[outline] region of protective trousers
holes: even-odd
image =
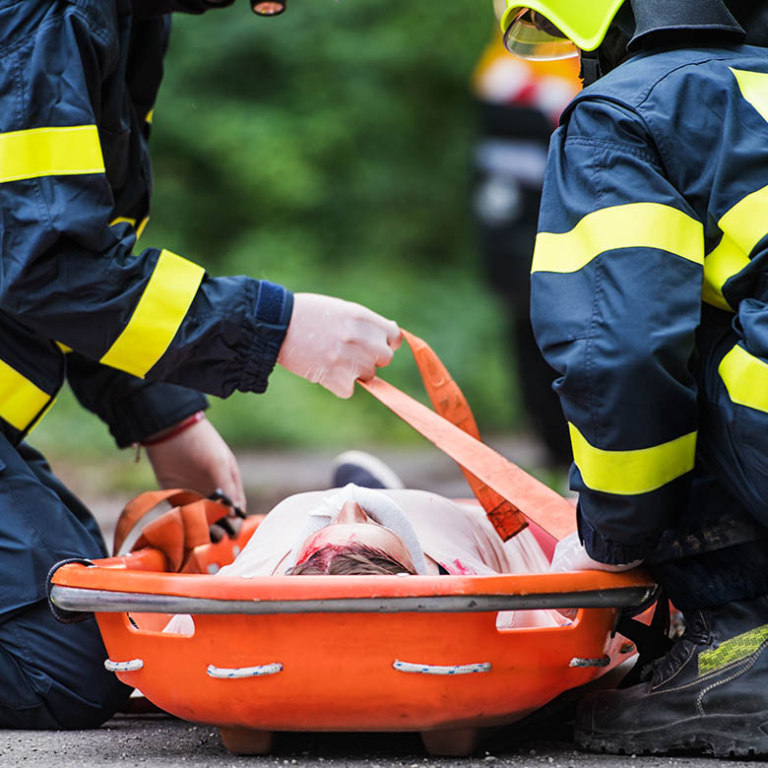
[[[106,548],[95,519],[79,500],[56,478],[42,455],[25,443],[15,448],[0,433],[0,727],[23,729],[69,729],[95,727],[107,720],[126,699],[131,691],[103,668],[106,652],[94,619],[75,624],[60,624],[53,616],[46,601],[46,577],[51,566],[60,560],[73,557],[96,558],[106,556]]]

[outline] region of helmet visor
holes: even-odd
[[[553,24],[541,13],[526,8],[519,11],[507,29],[504,38],[504,44],[508,51],[524,59],[546,61],[565,59],[579,56],[579,48],[570,40]]]

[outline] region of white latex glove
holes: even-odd
[[[207,419],[203,419],[177,435],[156,445],[145,448],[160,488],[187,488],[208,496],[218,489],[224,492],[236,506],[245,511],[246,501],[239,469],[233,453],[215,428]]]
[[[568,572],[584,570],[597,570],[616,573],[626,571],[636,567],[641,564],[643,560],[639,560],[625,564],[607,564],[596,561],[588,555],[578,536],[578,532],[574,532],[559,542],[556,546],[551,565],[551,572]]]
[[[376,376],[376,369],[389,364],[402,339],[400,330],[396,324],[358,304],[318,294],[295,294],[292,317],[277,362],[291,372],[314,383],[318,383],[341,398],[349,398],[354,390],[354,383],[357,379],[368,380]]]

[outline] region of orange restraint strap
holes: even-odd
[[[210,543],[209,527],[232,511],[230,507],[206,498],[194,491],[178,489],[145,492],[127,504],[119,518],[114,537],[113,555],[117,555],[128,535],[143,517],[165,500],[174,507],[146,526],[132,548],[134,550],[149,546],[159,549],[167,556],[170,569],[176,572],[193,568],[189,557],[196,546]]]
[[[396,414],[459,464],[476,496],[488,514],[490,520],[503,540],[511,538],[525,526],[521,514],[559,540],[575,531],[575,508],[561,496],[480,441],[475,421],[465,397],[430,347],[420,339],[403,330],[404,336],[413,353],[436,413],[380,378],[358,383]]]

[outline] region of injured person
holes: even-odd
[[[389,468],[370,455],[350,451],[334,475],[334,481],[352,480],[342,488],[296,494],[285,499],[270,511],[233,563],[222,568],[216,576],[245,577],[289,575],[478,575],[548,573],[550,564],[534,535],[528,529],[503,543],[482,509],[471,503],[460,503],[430,492],[392,487],[402,485]],[[563,625],[568,620],[554,610],[501,612],[497,621],[498,628],[551,627]],[[190,634],[195,630],[192,618],[187,615],[176,615],[166,627],[167,632]]]

